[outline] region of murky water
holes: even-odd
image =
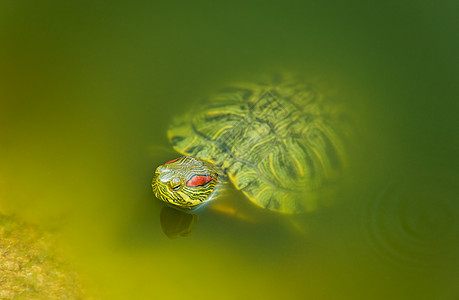
[[[452,2],[357,3],[265,2],[215,4],[202,1],[179,5],[142,1],[135,4],[2,1],[0,11],[0,212],[56,230],[64,251],[80,273],[87,293],[101,299],[150,299],[155,297],[221,299],[247,298],[278,299],[457,299],[459,295],[459,212],[458,107],[459,51],[457,13],[458,5]],[[327,96],[343,99],[358,135],[352,166],[340,185],[340,194],[317,212],[304,215],[285,216],[256,209],[238,192],[230,189],[218,202],[227,205],[202,211],[196,218],[180,218],[180,223],[193,225],[178,234],[174,227],[165,233],[161,221],[173,217],[152,194],[150,183],[156,166],[176,157],[165,136],[172,118],[181,115],[217,89],[231,82],[245,80],[277,70],[294,72],[318,84]]]
[[[459,191],[445,174],[436,174],[427,175],[411,174],[397,182],[390,184],[369,199],[364,200],[368,206],[363,212],[358,212],[362,218],[362,229],[365,239],[365,243],[382,258],[397,267],[410,269],[421,270],[431,267],[441,267],[452,268],[457,267],[456,260],[458,226],[456,199]]]

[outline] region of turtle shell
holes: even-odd
[[[331,184],[346,164],[343,134],[338,130],[341,117],[335,105],[310,85],[292,75],[284,74],[274,76],[262,82],[251,82],[232,85],[215,93],[204,105],[197,106],[186,115],[176,119],[168,132],[168,136],[175,150],[182,154],[203,159],[215,164],[226,174],[235,187],[243,192],[256,205],[283,213],[295,213],[315,210],[319,201],[328,195]]]

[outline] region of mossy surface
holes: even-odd
[[[26,224],[17,220],[15,217],[0,215],[0,299],[82,299],[86,298],[83,293],[75,272],[71,270],[70,266],[59,256],[56,245],[55,235],[45,231],[36,226]]]

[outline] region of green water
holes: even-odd
[[[64,251],[80,273],[89,295],[102,299],[195,299],[457,299],[459,295],[459,168],[458,85],[459,74],[458,4],[453,1],[359,1],[354,3],[335,1],[254,1],[165,3],[146,1],[128,3],[83,1],[5,1],[0,2],[0,212],[57,230]],[[168,239],[161,228],[160,213],[163,206],[152,194],[150,184],[155,167],[176,156],[165,136],[169,121],[227,82],[238,81],[276,70],[288,70],[307,77],[318,77],[349,104],[360,137],[352,170],[344,177],[344,187],[335,204],[308,215],[288,217],[247,210],[247,216],[232,217],[208,210],[202,213],[187,238]],[[233,201],[238,210],[245,213],[246,201],[234,190],[221,201]]]

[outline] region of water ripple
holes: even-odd
[[[375,252],[380,259],[394,263],[399,267],[421,269],[436,266],[457,266],[459,249],[459,227],[458,184],[449,178],[445,180],[433,180],[432,178],[416,176],[415,179],[402,180],[387,186],[373,197],[366,200],[361,218],[365,243]]]

